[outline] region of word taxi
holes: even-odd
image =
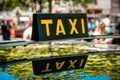
[[[33,25],[32,40],[42,41],[51,40],[67,39],[80,38],[84,37],[88,37],[87,19],[86,14],[82,14],[78,13],[80,14],[34,14],[33,17]]]

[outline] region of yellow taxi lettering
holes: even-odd
[[[84,19],[82,17],[81,21],[82,29],[82,33],[85,34],[85,28]]]
[[[51,69],[49,69],[50,63],[47,63],[46,66],[45,70],[40,71],[43,72],[49,72],[53,70]]]
[[[75,65],[74,65],[77,61],[78,60],[73,60],[75,61],[71,60],[69,61],[70,65],[68,68],[72,68],[70,67],[75,68]]]
[[[77,29],[76,30],[76,25],[77,19],[73,19],[75,20],[73,22],[70,18],[69,21],[72,27],[70,33],[71,34],[73,34],[74,31],[77,35],[79,33]]]
[[[63,62],[59,63],[60,62],[56,62],[56,70],[60,70],[63,66],[65,62],[64,60]]]
[[[59,35],[61,33],[64,35],[66,35],[66,33],[61,19],[58,19],[57,24],[56,35]]]
[[[53,21],[51,20],[41,20],[41,24],[45,24],[46,26],[46,32],[47,36],[50,36],[50,32],[49,27],[50,24],[53,24]]]
[[[84,63],[84,59],[82,59],[80,63],[79,67],[82,67],[83,63]]]

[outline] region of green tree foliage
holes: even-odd
[[[32,4],[33,0],[1,0],[0,3],[0,11],[6,11],[14,9],[16,7],[21,7],[23,9],[28,9],[31,5],[32,7]]]
[[[84,8],[87,8],[87,4],[93,2],[93,0],[75,0],[76,2],[81,4]]]
[[[50,7],[49,12],[51,12],[51,3],[53,0],[0,0],[0,11],[6,11],[14,9],[16,7],[20,7],[25,10],[29,8],[29,7],[33,7],[33,3],[37,1],[39,1],[37,2],[41,5],[40,6],[46,2],[47,1],[48,1],[49,5],[49,9]],[[80,4],[85,8],[87,8],[87,4],[92,2],[95,0],[72,0],[75,4]],[[63,1],[61,0],[56,0],[56,2],[58,2]],[[62,0],[65,1],[66,2],[67,1],[71,1],[71,0]],[[40,2],[42,1],[42,3]],[[41,9],[40,8],[40,10],[41,10]]]
[[[81,7],[87,8],[87,4],[93,2],[95,0],[71,0],[76,4],[81,4],[83,6]],[[72,1],[70,0],[64,0],[67,1]]]

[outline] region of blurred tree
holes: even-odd
[[[40,7],[38,12],[42,12],[43,6],[42,7],[43,0],[38,0],[39,5]]]
[[[44,3],[48,2],[48,5],[49,11],[47,11],[51,13],[52,11],[52,0],[38,0],[39,5],[40,7],[38,12],[42,12],[42,10],[45,6]]]
[[[40,6],[40,8],[38,12],[42,12],[43,6],[45,5],[42,5],[46,2],[48,2],[49,6],[48,5],[49,9],[49,12],[53,11],[52,10],[52,1],[54,0],[0,0],[0,11],[6,11],[11,10],[18,6],[19,7],[20,7],[25,10],[29,8],[30,7],[31,7],[33,8],[33,12],[36,12],[36,9],[37,1]],[[74,5],[79,4],[80,4],[85,8],[87,8],[87,4],[92,2],[95,0],[72,0],[74,4]],[[65,2],[68,1],[72,1],[70,0],[55,0],[56,2],[65,1]]]
[[[38,0],[34,0],[32,8],[33,8],[33,13],[36,13],[37,9],[36,11],[37,2],[36,1]]]
[[[52,10],[52,0],[48,0],[49,6],[49,11],[51,14]]]
[[[75,6],[77,4],[82,4],[80,5],[86,9],[87,8],[87,4],[93,2],[95,0],[72,0]],[[63,0],[66,1],[72,1],[70,0]],[[60,1],[61,0],[59,0],[59,1]]]
[[[32,7],[33,0],[1,0],[0,3],[0,11],[6,11],[14,9],[16,7],[20,7],[25,10],[29,8],[31,5]]]
[[[80,4],[85,8],[89,7],[87,5],[87,4],[93,2],[95,0],[75,0],[76,3]]]

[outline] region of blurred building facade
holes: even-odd
[[[93,3],[88,4],[88,8],[92,9],[91,8],[93,7],[94,8],[93,11],[91,11],[92,14],[100,14],[98,13],[102,14],[106,14],[119,15],[120,17],[120,0],[93,0]],[[64,0],[59,1],[59,4],[55,2],[57,1],[53,0],[52,1],[52,13],[57,13],[55,12],[60,13],[62,12],[63,13],[67,12],[65,13],[74,12],[87,12],[87,10],[83,8],[80,4],[74,4],[74,1],[72,0],[68,2],[64,2]],[[10,15],[8,14],[9,13],[5,14],[6,12],[0,12],[0,19],[13,19],[13,17],[19,16],[19,18],[17,19],[21,20],[25,21],[23,20],[28,20],[29,17],[32,17],[33,12],[31,11],[33,10],[23,11],[19,8],[15,8],[12,12],[8,12],[10,13],[11,13]],[[44,13],[48,13],[48,7],[49,9],[48,4],[48,2],[44,3],[46,5],[46,6],[47,7],[43,8],[42,12]],[[37,9],[39,10],[40,5],[39,7],[37,4]],[[12,14],[13,14],[12,16],[11,14]],[[94,16],[96,15],[92,15]],[[15,20],[17,20],[16,18]],[[97,11],[94,11],[95,10]]]
[[[105,14],[119,14],[120,12],[120,0],[95,0],[96,4],[100,7],[102,8],[102,13]]]
[[[120,13],[120,0],[94,0],[93,3],[89,4],[88,5],[88,6],[92,6],[96,5],[102,9],[102,14],[106,14],[115,13]]]

